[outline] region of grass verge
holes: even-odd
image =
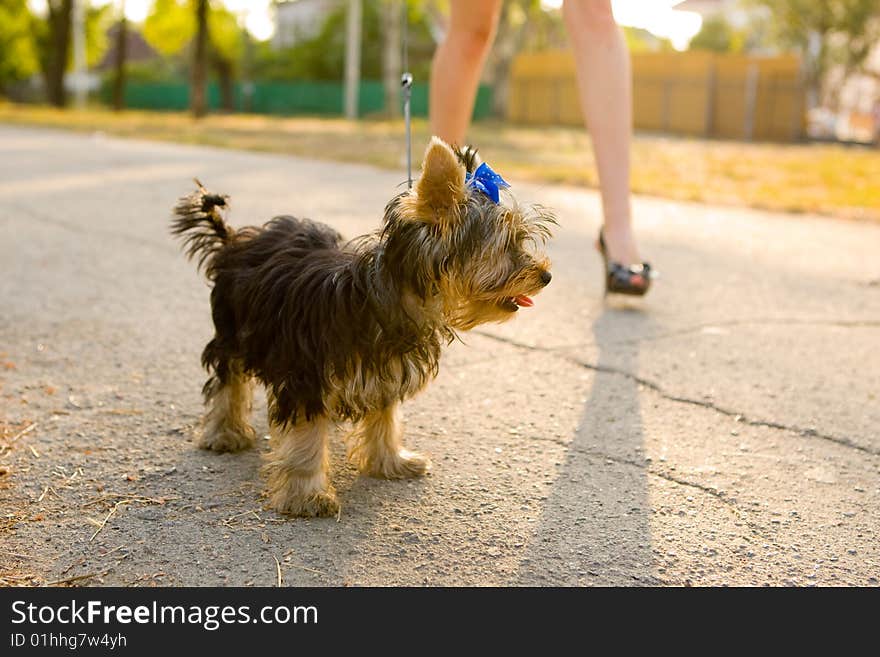
[[[766,144],[637,135],[632,146],[632,188],[635,193],[675,199],[792,212],[807,212],[880,222],[880,196],[876,185],[880,177],[880,150],[831,144]],[[0,104],[0,122],[86,131],[101,131],[112,135],[278,153],[367,164],[403,170],[404,150],[402,122],[369,120],[354,122],[334,118],[276,117],[257,115],[213,115],[197,122],[185,113],[130,111],[120,113],[94,108],[83,111],[62,111],[45,107]],[[470,137],[496,169],[509,178],[597,187],[598,179],[587,133],[578,128],[515,126],[497,122],[481,122],[474,125]],[[414,122],[415,162],[428,137],[428,127],[424,119]]]

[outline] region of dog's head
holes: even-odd
[[[509,186],[481,160],[474,148],[454,149],[435,136],[427,148],[420,177],[413,189],[393,199],[387,208],[383,236],[387,261],[396,278],[424,297],[437,294],[441,299],[446,320],[453,329],[467,330],[481,323],[507,320],[521,307],[532,306],[532,297],[550,282],[549,261],[540,251],[550,234],[550,227],[556,223],[551,214],[539,206],[521,207],[511,196],[507,204],[501,203],[500,192]]]

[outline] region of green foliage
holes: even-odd
[[[431,31],[431,18],[429,14],[429,7],[430,3],[423,0],[407,0],[408,58],[409,70],[414,76],[417,81],[427,82],[430,76],[430,70],[433,57],[437,45]]]
[[[29,16],[30,28],[30,32],[33,39],[37,59],[41,72],[45,75],[49,69],[53,46],[51,38],[51,32],[48,19],[41,18],[32,14]]]
[[[138,62],[129,62],[126,67],[126,77],[129,82],[138,83],[163,83],[185,81],[187,77],[185,64],[181,58],[158,58],[153,60]],[[112,79],[113,73],[108,71],[108,80]]]
[[[94,66],[99,63],[107,51],[109,44],[107,33],[116,18],[113,13],[112,6],[108,4],[101,7],[88,6],[86,13],[86,57],[88,66]]]
[[[822,96],[835,94],[836,89],[827,88],[828,83],[827,72],[834,66],[841,66],[845,77],[851,73],[862,70],[871,50],[880,40],[880,2],[876,0],[830,0],[819,2],[812,0],[750,0],[750,4],[765,8],[770,18],[772,40],[780,46],[798,51],[805,59],[808,82]]]
[[[8,84],[28,78],[39,70],[36,45],[31,28],[32,16],[25,0],[0,0],[0,92]]]
[[[669,39],[658,37],[646,30],[640,28],[630,27],[623,27],[623,32],[629,51],[633,53],[660,52],[669,52],[674,50],[671,42]]]
[[[101,61],[109,46],[107,32],[115,19],[112,10],[112,6],[108,4],[100,7],[87,6],[85,18],[86,48],[86,58],[87,66],[95,66]],[[38,53],[38,58],[42,60],[48,57],[50,34],[48,19],[30,15],[30,31]],[[69,53],[68,68],[72,66],[72,53]],[[71,50],[73,44],[71,35]]]
[[[251,76],[256,79],[273,80],[338,80],[343,78],[346,31],[346,2],[329,14],[319,32],[313,37],[302,40],[290,47],[278,50],[267,42],[257,45],[251,70]],[[429,31],[427,20],[420,2],[408,2],[409,56],[410,71],[419,79],[427,79],[435,45]],[[361,76],[365,79],[382,79],[382,38],[380,8],[377,2],[364,2],[361,62]]]
[[[561,11],[546,11],[539,4],[537,8],[532,8],[528,17],[529,29],[527,37],[523,45],[523,51],[538,51],[563,48],[568,42],[568,37]]]
[[[155,0],[152,10],[146,18],[143,27],[143,35],[148,44],[163,56],[171,56],[180,53],[193,38],[196,28],[195,13],[187,0]]]
[[[194,3],[190,0],[155,0],[152,10],[144,22],[143,35],[148,44],[165,57],[172,57],[183,54],[195,36],[196,24]],[[234,14],[217,2],[211,6],[208,16],[208,30],[211,49],[214,55],[230,63],[235,63],[241,60],[244,49],[244,42],[242,31]]]
[[[261,44],[256,53],[253,68],[253,77],[271,80],[297,79],[312,80],[333,80],[342,78],[345,52],[346,18],[346,4],[342,5],[328,16],[318,34],[311,38],[302,40],[290,47],[277,51],[268,43]],[[376,3],[368,2],[363,5],[363,25],[361,63],[361,75],[366,78],[381,76],[381,50],[379,12]]]
[[[724,16],[719,14],[705,19],[700,30],[690,42],[689,49],[694,50],[704,50],[721,53],[734,53],[742,51],[746,42],[745,35],[734,28]]]
[[[211,45],[217,55],[231,62],[238,62],[243,55],[244,47],[243,31],[235,15],[223,6],[216,5],[211,8],[208,18],[209,32]]]

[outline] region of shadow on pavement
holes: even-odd
[[[559,464],[554,485],[543,507],[543,513],[519,570],[518,585],[640,585],[653,583],[650,526],[651,507],[645,469],[625,462],[642,459],[643,435],[638,386],[636,382],[613,373],[597,371],[576,432],[566,449],[564,460]],[[614,367],[637,372],[640,344],[614,345],[614,338],[621,332],[640,334],[650,330],[651,318],[636,307],[614,306],[606,303],[592,325],[600,367],[608,365],[614,351]]]

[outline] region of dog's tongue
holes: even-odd
[[[529,297],[525,295],[519,295],[514,298],[514,302],[515,302],[517,306],[526,307],[532,307],[534,304],[533,300]]]

